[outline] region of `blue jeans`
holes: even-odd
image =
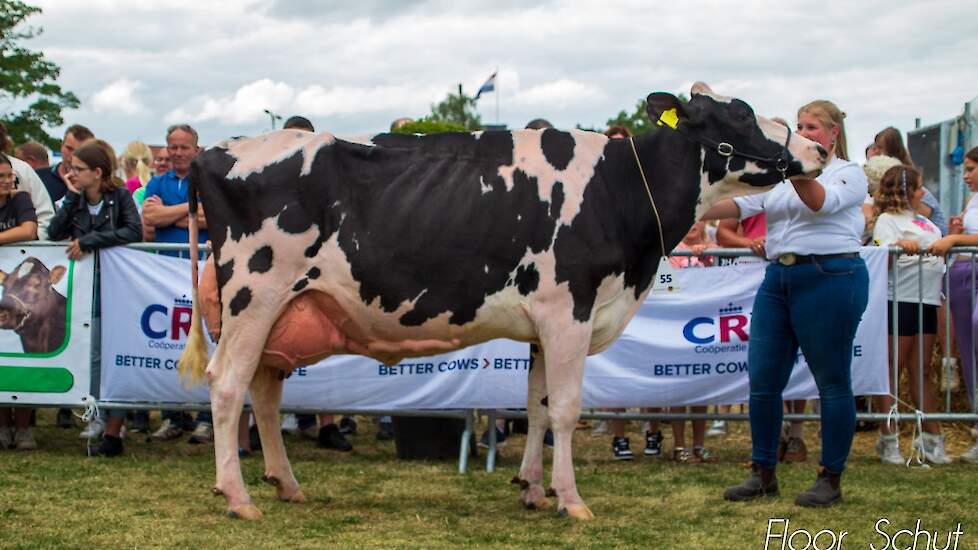
[[[804,355],[817,385],[821,402],[822,454],[821,465],[831,472],[840,473],[844,470],[855,428],[855,409],[851,378],[852,348],[856,330],[868,301],[868,272],[862,258],[839,258],[786,266],[774,263],[768,267],[755,299],[751,323],[748,368],[750,384],[750,421],[752,433],[752,461],[770,469],[777,465],[777,453],[783,416],[782,394],[795,364],[799,347]]]

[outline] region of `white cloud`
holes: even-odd
[[[533,107],[564,108],[575,105],[585,105],[606,98],[606,94],[599,88],[593,85],[566,78],[562,78],[555,81],[537,85],[518,92],[513,101],[519,105]]]
[[[267,79],[262,79],[242,86],[232,94],[217,97],[201,96],[190,103],[197,107],[178,107],[167,114],[166,121],[170,123],[216,121],[228,125],[256,122],[268,116],[264,111],[278,112],[290,106],[296,94],[294,88],[288,84]]]
[[[138,81],[133,81],[126,78],[121,78],[107,85],[93,95],[91,99],[92,109],[97,113],[105,113],[115,111],[130,115],[142,112],[147,109],[134,92],[143,87],[142,83]]]

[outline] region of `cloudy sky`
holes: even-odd
[[[796,1],[570,1],[360,0],[356,2],[299,0],[87,0],[29,0],[45,10],[29,22],[45,32],[28,44],[62,67],[61,84],[78,95],[83,106],[66,114],[66,123],[83,123],[118,147],[135,138],[159,144],[168,123],[189,122],[199,129],[203,143],[266,131],[271,127],[265,108],[282,115],[304,114],[320,129],[344,136],[377,133],[399,116],[421,117],[460,82],[471,95],[498,66],[500,122],[519,128],[532,118],[545,117],[559,127],[603,127],[607,119],[654,91],[686,92],[695,80],[707,81],[717,92],[746,99],[759,113],[793,120],[798,106],[818,97],[834,100],[847,114],[851,156],[858,160],[877,131],[889,125],[908,130],[919,116],[926,125],[959,115],[964,103],[978,96],[978,28],[960,0],[827,2]],[[496,96],[488,93],[479,101],[483,122],[496,122]]]

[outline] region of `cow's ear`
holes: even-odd
[[[0,271],[0,284],[3,284],[7,277],[7,273],[1,270]]]
[[[686,105],[674,95],[662,92],[656,92],[649,95],[647,99],[647,112],[650,120],[658,126],[667,126],[675,130],[681,121],[687,121],[689,117],[686,110]]]
[[[66,267],[59,265],[51,269],[49,275],[49,281],[51,285],[57,284],[62,278],[66,272]]]

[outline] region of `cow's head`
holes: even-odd
[[[26,259],[9,274],[0,269],[0,282],[4,292],[0,300],[0,329],[19,330],[33,317],[41,318],[56,313],[50,310],[52,306],[51,296],[57,294],[53,287],[64,275],[67,269],[63,266],[56,266],[50,270],[39,260],[33,257]]]
[[[744,101],[715,94],[706,84],[698,82],[692,86],[690,100],[684,103],[669,93],[653,93],[648,96],[648,115],[652,121],[665,129],[671,128],[703,147],[700,202],[697,209],[697,217],[721,198],[760,192],[788,177],[799,175],[815,176],[827,162],[827,152],[816,143],[793,132],[786,126],[755,114],[752,108]]]

